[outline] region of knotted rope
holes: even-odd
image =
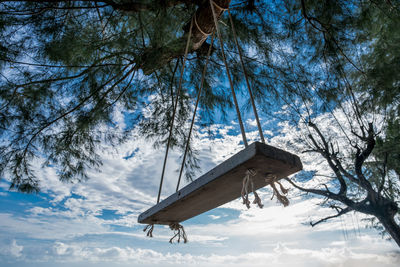
[[[173,110],[169,131],[169,135],[165,154],[164,159],[162,171],[159,188],[157,200],[157,205],[160,201],[160,199],[163,182],[168,155],[170,145],[172,137],[173,128],[175,119],[175,116],[177,109],[179,97],[181,90],[183,79],[184,72],[185,68],[185,62],[186,62],[190,44],[190,41],[192,33],[193,21],[193,17],[190,24],[190,26],[188,36],[185,49],[181,72],[180,76],[179,83],[176,94],[175,104],[173,106]]]
[[[277,199],[277,200],[284,205],[284,207],[288,206],[290,202],[289,203],[289,199],[285,196],[288,192],[288,190],[284,188],[282,184],[277,180],[277,176],[272,174],[268,174],[265,180],[272,188],[273,190],[273,194],[271,198],[271,201],[275,195]],[[276,187],[275,183],[277,183],[280,187],[281,190],[283,194],[284,195],[280,194],[280,193]]]
[[[181,238],[183,239],[184,243],[187,243],[188,241],[185,231],[183,226],[178,223],[172,223],[169,225],[170,229],[174,231],[174,236],[168,242],[172,244],[174,239],[177,238],[177,242],[180,243]]]
[[[220,44],[220,48],[221,54],[225,67],[230,86],[233,99],[241,131],[243,142],[246,148],[248,145],[247,140],[243,123],[241,116],[238,102],[236,96],[231,75],[229,69],[224,50],[224,46],[221,34],[218,25],[218,21],[217,16],[215,11],[215,7],[219,8],[220,9],[225,10],[225,8],[220,7],[212,0],[210,0],[210,4],[216,31]]]
[[[149,237],[153,237],[152,233],[154,229],[154,224],[149,224],[142,230],[145,232],[147,231],[146,235]]]
[[[263,205],[259,196],[255,190],[253,181],[252,177],[256,175],[258,173],[253,169],[248,169],[242,183],[242,187],[241,196],[243,201],[243,205],[244,203],[248,209],[250,208],[249,193],[249,185],[251,185],[251,191],[253,192],[255,199],[253,200],[253,204],[257,204],[259,208],[263,208]]]

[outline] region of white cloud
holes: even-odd
[[[256,119],[247,119],[246,122],[247,125],[253,127],[257,127],[257,123]]]
[[[10,254],[14,256],[15,257],[20,257],[22,256],[23,246],[18,245],[15,239],[13,240],[12,241],[9,251],[10,249]]]
[[[267,263],[272,266],[395,266],[399,259],[398,248],[392,243],[381,240],[373,231],[365,230],[360,215],[355,224],[352,214],[311,228],[307,222],[329,215],[331,211],[316,206],[318,199],[304,200],[296,196],[296,190],[291,191],[291,205],[285,208],[274,200],[270,201],[271,189],[258,190],[265,205],[264,209],[259,209],[254,206],[248,211],[238,199],[227,204],[206,217],[208,221],[201,223],[183,223],[189,238],[189,244],[181,246],[167,244],[172,232],[166,226],[156,226],[153,239],[146,238],[137,222],[137,215],[155,203],[161,171],[164,149],[155,151],[150,142],[139,137],[117,148],[111,148],[102,152],[103,164],[101,172],[89,171],[90,181],[77,184],[64,184],[57,180],[54,169],[49,167],[37,170],[42,178],[43,192],[47,194],[50,205],[34,205],[25,208],[25,214],[0,212],[0,236],[33,239],[25,242],[23,247],[15,242],[13,255],[26,256],[31,261],[62,262],[75,262],[86,261],[105,266],[111,264],[130,265],[171,266],[181,265],[190,266],[263,266]],[[233,126],[213,125],[210,130],[219,138],[210,139],[206,133],[199,131],[193,143],[199,151],[202,174],[242,149],[240,134],[232,135]],[[292,152],[302,148],[296,138],[305,134],[289,124],[281,124],[283,130],[282,135],[271,138],[272,144]],[[175,191],[177,175],[175,171],[180,165],[180,153],[171,150],[162,197],[164,198]],[[318,158],[312,155],[301,155],[305,170],[317,170],[321,173],[330,173],[325,163],[317,164]],[[102,215],[104,210],[111,210],[116,214],[107,219]],[[258,131],[248,133],[251,140],[257,140]],[[131,155],[132,151],[136,151],[132,158],[122,159],[127,155]],[[37,248],[38,241],[44,248]],[[236,212],[230,215],[225,210]],[[117,113],[115,120],[121,120]]]
[[[225,254],[217,254],[213,253],[206,255],[204,254],[196,255],[178,252],[159,252],[154,249],[146,249],[114,246],[105,248],[93,246],[89,244],[76,243],[68,244],[58,242],[53,245],[53,252],[57,262],[79,262],[96,263],[101,266],[105,266],[111,262],[115,265],[131,264],[129,266],[141,266],[145,264],[156,266],[229,266],[264,266],[268,263],[268,266],[348,266],[396,266],[400,258],[400,254],[393,252],[382,253],[364,252],[360,252],[355,249],[345,247],[325,248],[324,247],[314,250],[299,248],[283,243],[278,243],[273,248],[268,251],[252,252],[242,252],[234,254],[229,253]]]
[[[2,244],[0,242],[0,258],[1,260],[1,256],[10,256],[14,258],[20,258],[23,256],[22,251],[24,250],[24,246],[20,245],[18,245],[16,240],[14,239],[13,238],[10,242],[6,242]]]

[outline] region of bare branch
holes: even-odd
[[[305,188],[298,185],[294,183],[294,182],[287,178],[283,178],[286,180],[292,185],[296,188],[300,190],[305,192],[312,193],[319,195],[324,196],[329,198],[336,194],[333,193],[329,191],[317,189]]]
[[[338,213],[335,215],[329,216],[319,220],[316,222],[315,223],[311,222],[310,223],[311,226],[313,227],[320,223],[327,221],[327,220],[341,216],[353,210],[354,209],[352,209],[348,207],[343,209],[339,207],[332,205],[331,208],[334,208]]]
[[[344,168],[342,164],[339,159],[338,159],[336,155],[333,155],[332,158],[337,167],[341,173],[351,181],[357,184],[361,185],[359,180],[353,175],[346,170]]]
[[[366,159],[368,158],[372,151],[375,146],[375,142],[373,126],[372,123],[369,123],[368,134],[366,141],[367,145],[365,149],[361,151],[359,148],[356,153],[355,166],[355,171],[358,178],[365,187],[367,189],[368,193],[372,193],[374,192],[372,187],[370,183],[366,178],[363,173],[362,168],[362,166]]]
[[[303,187],[298,185],[289,179],[287,178],[283,178],[286,180],[292,185],[296,188],[302,191],[309,193],[311,193],[326,197],[327,198],[338,201],[350,207],[350,208],[358,211],[360,208],[365,209],[365,205],[368,200],[366,199],[360,202],[355,202],[349,198],[345,195],[341,194],[336,194],[330,191],[318,189],[306,188]]]
[[[382,176],[381,182],[378,188],[378,193],[379,195],[382,191],[383,190],[386,179],[387,171],[388,154],[389,153],[385,152],[383,164],[383,169],[381,171],[381,178]]]
[[[309,136],[313,143],[317,148],[320,152],[320,153],[327,161],[330,167],[334,172],[335,173],[338,180],[339,180],[340,186],[339,194],[343,196],[346,192],[347,190],[347,185],[344,179],[342,174],[339,169],[333,161],[332,158],[337,156],[334,153],[334,151],[330,152],[329,147],[329,145],[324,136],[316,125],[310,121],[309,122],[309,126],[313,128],[317,133],[322,142],[324,147],[323,148],[319,147],[316,141],[312,135],[310,134]],[[332,149],[333,151],[333,147],[332,145]]]

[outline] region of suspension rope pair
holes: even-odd
[[[173,109],[173,113],[170,127],[169,134],[166,151],[164,159],[163,167],[161,176],[159,190],[157,200],[157,204],[159,203],[163,182],[170,143],[172,135],[174,121],[179,97],[181,90],[185,65],[189,48],[192,31],[193,23],[193,18],[192,18],[188,35],[181,72],[175,102]],[[213,46],[214,36],[214,31],[212,34],[211,43],[207,53],[206,62],[203,69],[200,86],[198,92],[193,115],[186,143],[185,150],[181,166],[178,180],[177,184],[176,191],[178,191],[189,147],[189,144],[193,127],[202,90],[204,86],[205,77],[211,51]],[[171,230],[175,230],[175,235],[169,240],[170,244],[177,237],[178,244],[181,238],[183,239],[185,244],[187,241],[187,237],[185,232],[183,226],[178,223],[171,223],[169,226]],[[148,231],[146,236],[152,237],[152,233],[155,225],[148,225],[143,231]],[[196,26],[200,32],[206,35],[201,29],[197,23],[196,16],[194,14],[194,19]]]
[[[163,165],[158,194],[157,199],[157,205],[160,201],[160,199],[163,183],[165,173],[165,169],[167,161],[170,144],[172,136],[173,126],[174,126],[175,116],[178,104],[179,97],[181,90],[185,65],[190,44],[190,40],[192,32],[193,24],[193,17],[190,22],[190,26],[187,40],[184,53],[184,58],[182,63],[182,67],[178,87],[177,89],[175,102],[173,106],[173,112],[170,126],[169,130],[169,134],[167,144]],[[181,236],[183,231],[184,235],[184,240],[186,244],[187,238],[182,226],[178,223],[170,223],[170,229],[178,231],[178,240],[180,241]],[[147,236],[151,238],[154,228],[154,224],[150,224],[145,227],[143,231],[147,232]],[[175,234],[170,240],[171,244],[172,241],[177,235]]]
[[[237,99],[225,54],[223,42],[219,29],[215,9],[215,7],[223,11],[228,10],[231,25],[237,49],[239,53],[241,64],[245,77],[247,88],[249,93],[259,132],[260,137],[262,142],[265,143],[265,142],[254,99],[248,79],[248,75],[244,65],[243,59],[237,38],[231,14],[229,8],[224,8],[219,6],[212,0],[210,0],[210,5],[212,12],[214,22],[220,44],[222,56],[229,82],[241,131],[243,142],[246,148],[248,144],[244,128]],[[186,44],[180,77],[176,95],[175,103],[173,107],[173,112],[169,130],[169,134],[162,170],[159,189],[157,199],[157,205],[160,201],[160,199],[165,172],[169,149],[173,130],[174,122],[183,80],[184,71],[190,44],[190,39],[192,34],[193,22],[201,33],[206,36],[210,35],[209,33],[205,33],[197,23],[196,13],[190,23],[190,27]],[[206,63],[204,67],[201,79],[201,84],[199,89],[192,119],[186,143],[185,150],[180,170],[176,191],[178,191],[189,147],[189,144],[194,123],[198,105],[204,83],[206,71],[214,40],[214,32],[213,30],[211,42],[207,55]],[[178,242],[182,236],[186,244],[187,239],[183,227],[178,223],[171,223],[170,228],[178,232],[170,241],[171,242],[178,234]],[[253,183],[250,179],[250,173],[246,176],[249,182],[251,181],[253,192],[256,198],[254,203],[257,203],[261,208],[262,206],[261,201],[254,189]],[[148,230],[147,235],[151,237],[155,225],[148,225],[144,230],[144,231]]]
[[[245,67],[243,58],[240,46],[237,37],[231,13],[229,7],[225,8],[218,5],[212,0],[210,0],[210,5],[212,10],[215,27],[217,32],[220,43],[222,56],[230,85],[238,119],[240,126],[242,137],[245,147],[249,146],[248,145],[247,140],[238,104],[231,77],[228,64],[225,55],[222,37],[219,30],[217,19],[214,6],[222,10],[227,10],[229,17],[232,30],[236,47],[238,51],[242,69],[244,74],[248,92],[250,97],[253,110],[257,124],[260,138],[263,143],[265,143],[265,141],[261,125],[259,119],[257,109],[255,103],[253,94],[250,85],[247,72]]]
[[[202,90],[204,86],[205,77],[210,56],[214,41],[214,33],[213,31],[212,35],[209,48],[207,54],[206,61],[203,70],[201,78],[200,87],[197,94],[197,97],[193,114],[190,127],[189,132],[186,143],[185,150],[183,158],[181,165],[179,176],[176,189],[176,193],[179,189],[179,187],[187,155],[189,147],[189,144],[191,137],[192,130],[193,128],[196,115],[199,102],[201,95]]]
[[[215,27],[217,32],[220,43],[221,48],[221,52],[228,78],[234,102],[239,123],[241,131],[243,142],[246,148],[248,145],[247,140],[241,116],[240,111],[232,81],[229,69],[225,55],[222,37],[220,33],[215,12],[214,5],[221,10],[227,10],[229,17],[232,30],[236,46],[238,51],[242,69],[244,74],[247,88],[250,97],[253,110],[257,124],[260,138],[263,143],[265,142],[261,125],[259,119],[255,103],[254,98],[250,85],[247,72],[244,63],[239,43],[237,39],[236,31],[234,25],[232,17],[229,8],[224,8],[219,6],[212,0],[210,0],[210,5],[212,10]],[[249,187],[251,184],[251,190],[253,193],[255,198],[252,204],[257,204],[259,208],[263,208],[263,205],[259,196],[254,188],[252,177],[256,175],[256,171],[252,169],[248,169],[244,178],[243,181],[241,194],[243,202],[247,208],[250,208],[250,202],[248,198],[249,192]]]
[[[190,40],[192,32],[193,22],[193,18],[192,18],[189,31],[186,45],[184,55],[184,59],[183,59],[181,72],[178,86],[176,95],[175,104],[174,104],[172,117],[169,131],[169,135],[164,159],[162,171],[160,182],[159,190],[157,200],[157,204],[159,203],[163,182],[165,171],[166,164],[171,140],[175,117],[176,112],[178,104],[179,97],[182,85],[183,77],[185,66],[186,61],[190,43]]]
[[[244,73],[248,91],[250,96],[261,140],[264,144],[265,142],[263,134],[252,92],[249,84],[247,72],[245,68],[240,48],[238,42],[231,14],[229,8],[224,8],[219,6],[212,0],[210,0],[210,4],[214,22],[221,48],[221,52],[225,66],[237,114],[245,147],[248,146],[247,140],[241,116],[240,111],[228,65],[226,60],[222,38],[219,29],[216,15],[214,5],[221,10],[227,10],[229,15],[236,46],[238,50],[242,67]],[[195,21],[196,26],[203,34],[203,32],[197,23],[196,16],[195,14],[191,21],[182,66],[175,102],[173,109],[172,119],[169,131],[169,135],[164,160],[158,195],[157,200],[157,204],[159,203],[165,171],[166,164],[167,160],[172,133],[178,101],[182,85],[183,77],[190,41],[193,25],[193,21]],[[177,184],[176,191],[178,191],[189,145],[191,135],[199,101],[204,83],[205,76],[211,50],[213,45],[214,35],[213,34],[210,46],[207,55],[206,63],[203,70],[200,88],[198,92],[197,98],[188,137],[186,143],[185,151]]]

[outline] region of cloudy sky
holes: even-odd
[[[137,138],[118,148],[105,148],[102,153],[103,165],[100,171],[89,171],[90,179],[86,182],[75,184],[62,183],[57,180],[54,168],[38,168],[37,173],[41,180],[42,192],[36,196],[7,191],[9,184],[6,179],[2,179],[0,185],[0,266],[225,266],[397,266],[400,261],[400,250],[394,243],[381,238],[375,230],[366,229],[362,214],[353,213],[311,228],[309,222],[330,214],[332,211],[316,206],[320,199],[304,198],[294,188],[289,192],[291,204],[285,208],[273,198],[269,188],[260,189],[259,193],[265,205],[263,209],[252,206],[248,211],[238,199],[183,223],[189,239],[188,244],[168,244],[172,233],[166,226],[156,226],[152,238],[148,238],[142,230],[144,226],[137,223],[138,215],[155,204],[162,164],[164,150],[155,150],[149,141]],[[195,145],[199,152],[201,167],[200,173],[204,173],[241,149],[241,137],[236,123],[213,125],[212,130],[217,138],[210,139],[209,135],[197,129]],[[289,140],[294,140],[295,129],[281,123],[279,131],[265,133],[269,144],[292,151]],[[174,192],[177,178],[176,170],[180,163],[180,155],[172,150],[169,158],[162,199]],[[301,155],[305,170],[327,171],[322,163],[307,155]],[[257,139],[255,123],[249,118],[246,124],[249,138],[253,141]],[[123,129],[122,114],[116,114],[115,118]]]

